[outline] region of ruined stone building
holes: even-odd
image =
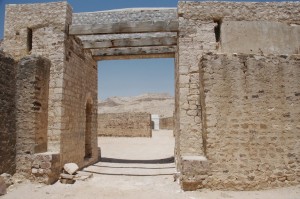
[[[84,13],[73,13],[71,7],[65,2],[18,5],[7,5],[5,13],[5,29],[3,47],[5,54],[0,53],[0,98],[1,118],[0,122],[1,158],[0,172],[22,173],[49,183],[55,181],[63,165],[68,162],[74,162],[83,167],[98,161],[97,130],[97,61],[112,59],[127,59],[169,57],[175,57],[175,77],[176,89],[174,130],[176,143],[175,157],[181,185],[184,190],[193,190],[201,188],[250,190],[299,184],[300,180],[300,10],[300,2],[254,3],[224,2],[203,2],[179,1],[177,9],[133,9]]]
[[[149,113],[141,112],[127,112],[123,113],[112,113],[98,114],[98,129],[97,127],[98,136],[122,137],[152,137],[151,119],[151,115]]]

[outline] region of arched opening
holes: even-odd
[[[86,112],[85,110],[86,116],[86,121],[85,138],[85,155],[84,157],[85,159],[93,157],[92,156],[92,147],[91,143],[92,119],[92,104],[89,102],[87,102],[86,107]]]

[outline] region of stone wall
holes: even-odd
[[[12,4],[6,6],[4,40],[3,46],[5,51],[18,60],[27,55],[40,55],[50,60],[51,64],[50,70],[49,93],[47,134],[47,152],[54,154],[59,154],[60,167],[67,162],[75,162],[81,167],[92,163],[98,160],[97,133],[97,71],[96,62],[93,60],[90,52],[83,50],[81,42],[75,37],[68,35],[68,27],[72,22],[72,8],[65,2],[56,2],[54,3],[28,4]],[[87,151],[90,156],[85,156]]]
[[[300,182],[300,149],[300,81],[300,55],[288,56],[234,55],[204,55],[200,63],[202,82],[201,86],[206,91],[202,97],[206,108],[201,111],[205,118],[204,123],[206,127],[204,136],[206,140],[204,149],[209,165],[208,177],[203,181],[205,187],[217,189],[258,189],[276,186],[293,185]]]
[[[200,89],[199,85],[200,81],[199,64],[202,53],[210,51],[217,51],[217,43],[215,39],[214,27],[217,25],[212,19],[208,21],[199,21],[187,15],[194,4],[197,5],[199,4],[188,2],[179,2],[178,9],[179,18],[178,53],[176,57],[176,62],[175,79],[176,83],[175,106],[175,119],[176,126],[174,131],[176,142],[175,150],[177,162],[177,167],[180,171],[181,160],[183,156],[203,156],[203,146],[202,131],[200,97],[199,99]],[[199,14],[201,13],[197,10],[193,10]]]
[[[93,60],[89,51],[84,51],[79,40],[74,37],[70,37],[66,46],[66,52],[65,74],[63,79],[64,83],[63,89],[64,97],[63,103],[64,111],[62,115],[61,151],[64,155],[61,160],[62,164],[69,162],[75,162],[81,166],[81,167],[85,165],[84,161],[89,159],[85,158],[86,138],[88,136],[87,142],[89,142],[90,152],[92,155],[88,162],[90,163],[98,161],[97,127],[97,70],[97,63]],[[88,123],[87,118],[87,114],[91,117],[91,121]],[[87,111],[87,106],[91,106],[91,110]],[[89,130],[86,129],[88,125],[91,125]]]
[[[46,153],[34,154],[31,158],[32,169],[31,170],[32,175],[31,178],[34,178],[35,181],[42,183],[48,184],[52,184],[56,182],[61,172],[60,163],[60,154],[53,153],[49,152],[51,153]]]
[[[225,21],[221,23],[220,28],[221,33],[220,37],[221,47],[219,51],[229,53],[236,53],[236,52],[252,54],[300,54],[300,25],[290,24],[280,22],[268,21]]]
[[[7,173],[14,174],[16,166],[15,163],[15,145],[16,141],[15,126],[16,121],[15,114],[15,85],[16,65],[15,61],[11,58],[7,57],[1,50],[0,53],[0,114],[0,161],[0,173]]]
[[[166,118],[160,118],[160,123],[159,121],[160,129],[173,130],[174,128],[174,119],[173,117],[170,117]]]
[[[49,98],[48,137],[48,150],[58,152],[60,152],[60,148],[61,120],[63,111],[62,102],[63,78],[66,55],[65,41],[67,38],[66,30],[67,22],[67,17],[72,17],[67,15],[67,11],[69,8],[66,2],[60,2],[58,3],[26,4],[11,4],[6,5],[5,14],[4,41],[3,43],[4,51],[12,55],[15,59],[19,60],[23,57],[31,54],[40,55],[47,58],[51,61],[49,91]]]
[[[151,137],[152,135],[151,122],[151,115],[147,113],[131,113],[127,112],[129,113],[115,113],[99,114],[98,117],[98,136],[103,136],[124,137]]]
[[[31,56],[21,59],[17,66],[16,87],[16,133],[17,137],[16,142],[16,167],[16,171],[19,173],[23,173],[30,174],[32,165],[30,160],[33,154],[47,152],[47,138],[48,116],[48,102],[49,84],[50,68],[51,62],[40,57]]]
[[[236,71],[226,71],[225,67],[235,60],[227,59],[217,59],[216,63],[208,64],[207,68],[218,66],[226,72],[222,74],[212,73],[211,81],[206,84],[202,69],[203,55],[209,51],[212,55],[219,52],[226,53],[252,52],[261,56],[263,60],[254,62],[258,71],[264,66],[263,62],[274,62],[274,73],[278,73],[278,86],[281,81],[282,89],[286,86],[298,88],[299,84],[287,81],[287,76],[283,76],[282,69],[276,62],[283,62],[279,56],[272,58],[263,56],[264,54],[299,53],[297,49],[297,39],[288,40],[289,35],[299,39],[298,30],[300,22],[299,9],[299,2],[259,3],[213,2],[179,2],[178,8],[179,24],[178,53],[176,60],[176,109],[175,113],[176,123],[175,130],[177,167],[181,173],[181,185],[184,190],[192,190],[203,187],[223,189],[237,189],[241,187],[245,189],[254,189],[273,186],[281,186],[296,183],[297,180],[292,179],[285,181],[290,171],[294,174],[297,169],[288,166],[287,162],[296,162],[296,158],[291,157],[300,152],[295,148],[288,147],[292,144],[298,145],[299,138],[288,135],[282,135],[278,132],[273,138],[266,136],[265,141],[276,148],[284,144],[284,151],[289,151],[289,156],[282,151],[281,156],[268,157],[268,161],[257,151],[258,155],[261,159],[255,158],[246,151],[245,138],[244,136],[246,125],[240,124],[233,124],[235,120],[231,121],[226,113],[217,121],[217,125],[234,125],[237,129],[228,131],[244,138],[236,140],[230,135],[226,134],[220,126],[215,131],[217,135],[209,132],[219,117],[218,113],[229,109],[236,113],[239,112],[238,100],[240,96],[233,95],[225,90],[241,89],[241,85],[227,85],[227,79],[223,78],[224,83],[219,83],[219,89],[213,79],[219,79]],[[261,25],[266,25],[265,29],[253,28],[252,33],[262,38],[266,38],[265,32],[272,30],[279,30],[284,39],[278,37],[270,41],[260,42],[255,42],[255,48],[250,47],[251,35],[246,37],[244,33],[252,26],[257,27]],[[269,125],[262,122],[262,129],[254,117],[260,118],[258,111],[251,113],[244,113],[248,120],[248,131],[256,135],[263,137],[263,132],[268,132],[265,127]],[[275,166],[281,177],[270,178],[270,181],[265,179],[269,173],[259,176],[263,166],[261,162],[271,164],[267,161],[282,162]],[[257,82],[251,81],[245,92],[249,94],[261,85],[267,87],[273,85],[265,81],[269,78],[255,73],[249,78],[256,79],[255,74],[262,78]],[[285,66],[298,70],[294,67],[299,63],[296,58],[287,57]],[[274,96],[284,104],[289,104],[289,99],[283,91]],[[278,101],[272,99],[256,105],[264,110]],[[224,90],[224,96],[220,93],[213,93],[220,98],[205,97],[211,87],[220,92]],[[255,104],[259,97],[259,93],[248,96],[248,104]],[[220,105],[218,110],[213,106],[230,96],[234,98],[226,104]],[[240,161],[245,157],[253,158],[251,163],[256,164],[256,169],[245,162]],[[296,114],[293,120],[286,121],[285,125],[288,129],[296,124]],[[228,167],[232,166],[232,170],[221,170],[225,161],[229,163],[224,165]],[[244,172],[249,172],[247,177],[237,174],[244,168]],[[283,136],[288,143],[276,142]],[[232,147],[228,152],[223,152],[223,146]],[[259,146],[263,146],[255,137],[253,142]],[[234,169],[238,167],[237,164],[243,168],[235,173]],[[236,28],[226,29],[225,25],[233,27],[237,24]],[[231,34],[242,40],[231,38]],[[280,114],[285,114],[282,106]],[[281,115],[281,120],[287,119],[292,116],[285,118]],[[297,128],[293,128],[292,132],[297,132]],[[260,72],[265,73],[266,67]],[[273,94],[266,93],[269,97]],[[285,183],[279,183],[281,179]],[[283,156],[287,159],[282,160]],[[234,110],[229,107],[233,106]]]

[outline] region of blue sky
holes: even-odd
[[[165,92],[174,95],[174,59],[148,59],[146,60],[134,60],[112,61],[106,61],[98,62],[98,80],[99,98],[104,99],[113,96],[130,96],[137,95],[148,92]],[[176,7],[179,0],[84,0],[86,1],[78,0],[68,0],[72,7],[74,12],[80,12],[97,11],[123,8],[146,7]],[[37,3],[46,2],[53,2],[58,0],[0,0],[0,39],[3,39],[4,16],[5,4]],[[254,1],[282,1],[280,0],[251,0]],[[250,0],[239,0],[242,1],[252,1]]]
[[[98,91],[99,99],[106,99],[107,97],[118,96],[132,96],[150,92],[165,92],[174,95],[174,59],[143,59],[139,60],[128,60],[104,61],[98,62]],[[95,11],[115,9],[141,7],[176,7],[178,0],[84,0],[86,1],[78,0],[68,0],[72,7],[74,12],[80,12]],[[34,3],[51,2],[47,0],[0,0],[0,38],[3,38],[4,14],[4,4]],[[56,0],[51,0],[52,2]]]

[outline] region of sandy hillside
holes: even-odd
[[[110,113],[133,112],[147,112],[153,114],[158,114],[162,116],[163,117],[170,117],[173,115],[174,109],[174,97],[164,93],[149,93],[141,95],[132,97],[112,97],[100,102],[98,105],[98,113]]]

